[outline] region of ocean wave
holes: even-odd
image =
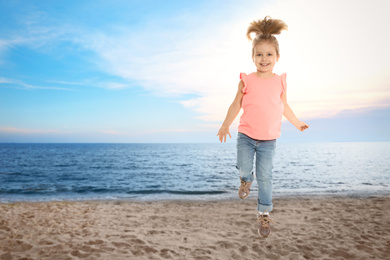
[[[172,194],[191,195],[215,195],[227,193],[227,191],[205,191],[185,190],[181,191],[179,190],[138,190],[134,191],[129,191],[125,193],[130,194],[145,194],[149,195],[154,194]]]

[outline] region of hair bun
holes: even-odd
[[[273,19],[269,16],[267,16],[262,20],[253,21],[248,28],[246,35],[249,40],[253,40],[252,39],[250,34],[255,32],[256,36],[263,35],[269,36],[273,35],[277,35],[281,33],[282,30],[287,30],[288,26],[281,20],[275,19]]]

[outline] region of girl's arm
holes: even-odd
[[[301,121],[296,117],[294,113],[290,107],[287,102],[287,97],[286,92],[284,92],[281,97],[284,105],[284,111],[283,115],[299,130],[302,131],[310,127],[305,122]]]
[[[238,90],[235,98],[233,102],[230,106],[228,112],[224,121],[221,127],[218,132],[217,136],[219,136],[219,139],[221,143],[226,141],[226,136],[229,135],[231,139],[231,135],[229,129],[229,128],[240,111],[242,104],[242,100],[243,94],[242,90],[244,86],[243,82],[241,80],[238,86]]]

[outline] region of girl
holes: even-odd
[[[241,199],[248,197],[253,179],[253,165],[254,155],[256,155],[256,177],[258,185],[258,219],[259,225],[258,232],[261,237],[269,237],[271,230],[269,213],[273,210],[272,197],[272,176],[273,160],[275,153],[276,140],[280,135],[281,122],[283,114],[298,130],[303,131],[309,127],[306,123],[299,120],[295,115],[287,102],[286,89],[286,74],[278,75],[273,73],[273,69],[280,56],[278,42],[274,35],[280,34],[282,30],[287,30],[287,25],[281,20],[272,19],[268,16],[261,20],[252,22],[248,28],[246,36],[251,40],[251,32],[256,34],[252,44],[252,58],[257,70],[250,74],[241,73],[237,94],[217,135],[220,141],[226,142],[226,136],[230,135],[229,128],[242,107],[243,111],[238,129],[237,144],[237,162],[236,167],[239,171],[241,182],[238,194]]]

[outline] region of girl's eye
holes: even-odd
[[[268,56],[272,56],[272,54],[268,54]]]

